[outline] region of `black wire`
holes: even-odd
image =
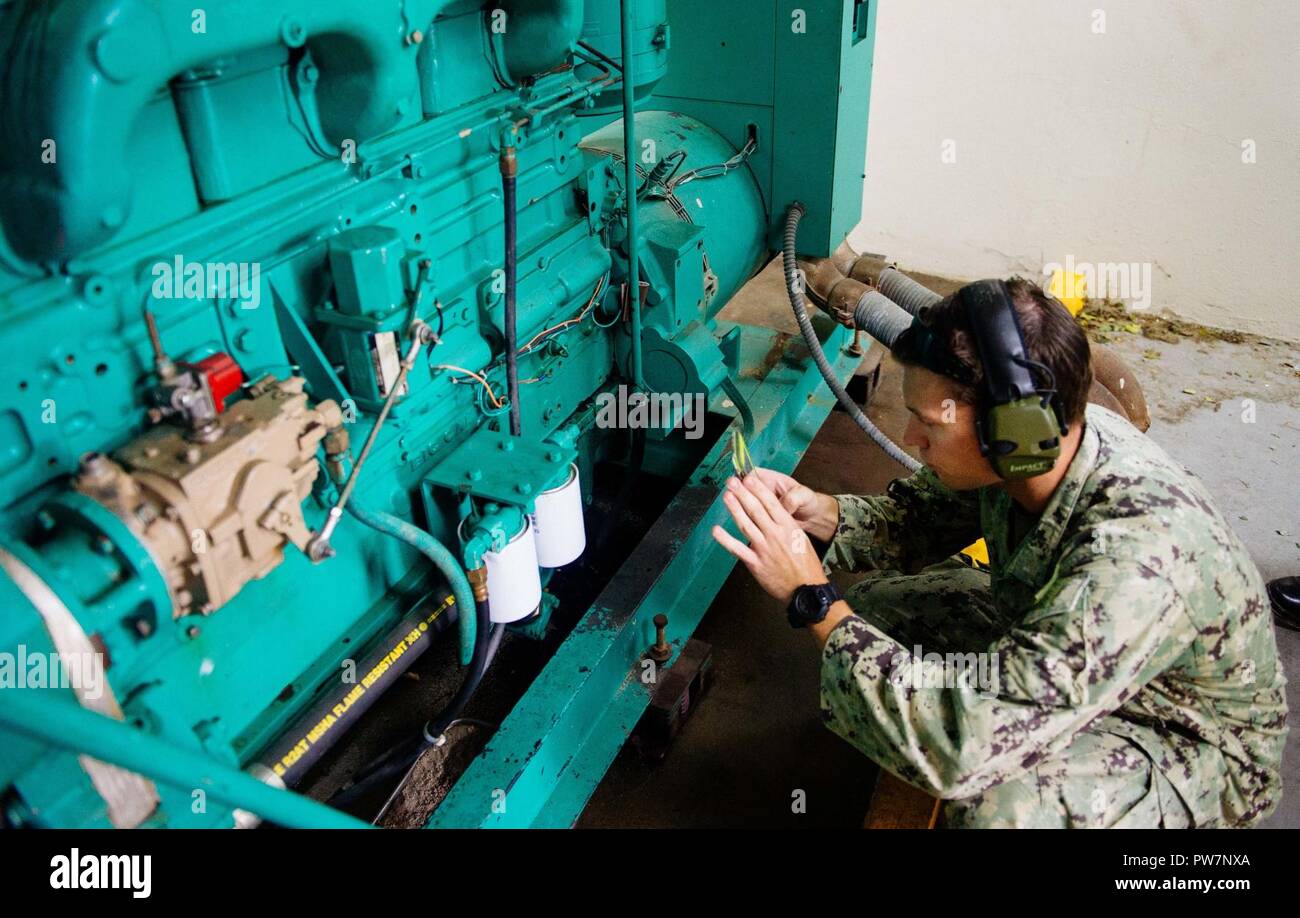
[[[579,40],[577,45],[595,56],[608,66],[622,74],[623,70],[621,65],[605,54],[586,42]]]
[[[1036,394],[1042,396],[1044,407],[1058,395],[1054,374],[1050,368],[1044,364],[1026,357],[1022,358],[1011,357],[1013,362],[1027,369],[1040,371],[1047,377],[1048,383],[1047,387],[1036,389]]]

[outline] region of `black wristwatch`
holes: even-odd
[[[791,626],[797,628],[822,621],[828,613],[831,605],[844,597],[832,582],[814,585],[805,585],[796,589],[788,609],[788,619]]]

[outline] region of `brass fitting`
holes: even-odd
[[[488,600],[487,568],[485,564],[477,568],[471,569],[467,571],[467,578],[471,585],[476,602],[484,602]]]
[[[512,145],[503,147],[499,161],[500,171],[503,177],[510,178],[516,178],[518,169],[517,165],[516,148]]]

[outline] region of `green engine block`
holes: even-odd
[[[278,785],[260,762],[338,681],[341,664],[375,647],[443,579],[410,545],[343,516],[320,558],[312,550],[361,444],[388,408],[356,483],[357,504],[420,528],[471,570],[575,463],[588,501],[594,469],[624,438],[598,421],[599,396],[639,382],[645,392],[703,399],[715,423],[707,443],[688,442],[678,413],[651,430],[648,463],[679,490],[632,559],[612,579],[430,822],[439,825],[570,825],[648,701],[645,686],[629,678],[663,611],[676,647],[688,637],[729,568],[707,533],[723,517],[717,491],[727,470],[725,424],[750,424],[755,461],[791,470],[831,405],[799,345],[764,329],[718,320],[718,313],[770,255],[783,209],[797,196],[807,205],[806,253],[825,256],[859,218],[876,3],[863,0],[499,0],[212,0],[201,8],[168,0],[17,0],[0,6],[0,332],[6,358],[0,372],[0,808],[7,823],[42,826],[233,826],[251,809],[276,822],[326,825],[328,810],[242,795],[239,772]],[[98,692],[77,691],[42,664],[82,653],[103,671]],[[520,434],[511,436],[507,354],[507,296],[515,300]],[[507,253],[504,174],[516,173],[514,253]],[[624,134],[625,78],[637,111],[632,149]],[[458,609],[464,664],[474,643],[470,610]],[[492,807],[492,788],[512,788],[509,810]],[[845,332],[827,330],[827,353],[838,353]],[[432,336],[412,345],[417,319]],[[639,187],[626,187],[630,152]]]

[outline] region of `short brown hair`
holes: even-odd
[[[1027,355],[1030,359],[1046,366],[1054,377],[1057,403],[1064,420],[1071,424],[1082,419],[1093,380],[1090,346],[1086,334],[1066,308],[1034,283],[1014,276],[1006,282],[1016,313]],[[983,368],[965,310],[955,292],[930,308],[924,316],[937,346],[942,348],[970,373],[968,381],[951,380],[962,402],[978,405],[983,391]],[[910,362],[905,355],[899,355],[905,364]],[[1046,380],[1039,378],[1039,384],[1046,385]]]

